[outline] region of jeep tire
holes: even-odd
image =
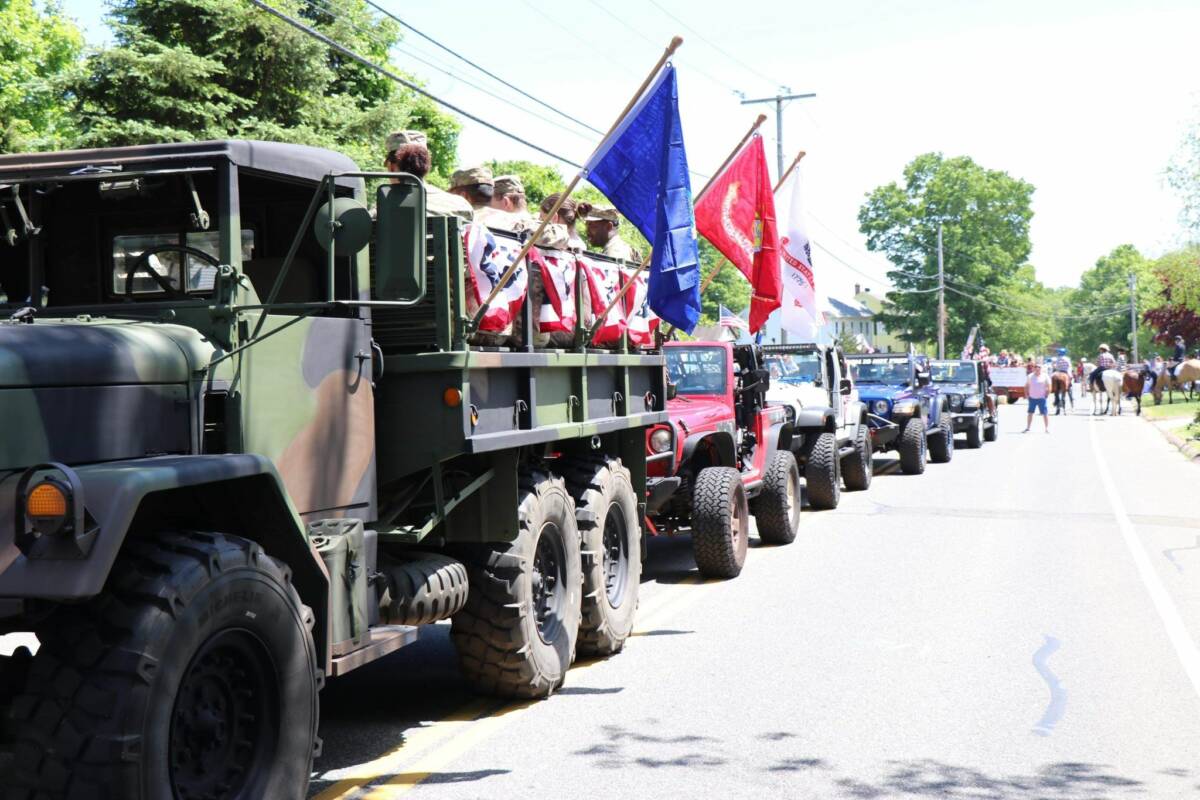
[[[378,562],[387,584],[387,602],[381,605],[381,621],[387,624],[425,625],[449,618],[463,608],[468,596],[469,579],[466,567],[458,560],[439,553],[419,551],[406,551],[404,561],[393,564],[390,558],[381,553]]]
[[[991,424],[985,427],[983,436],[985,442],[996,442],[998,435],[998,430],[999,418],[998,413],[992,415],[991,420]]]
[[[219,534],[164,533],[126,541],[103,592],[87,603],[57,607],[36,632],[41,643],[25,691],[11,709],[17,738],[7,798],[116,798],[144,800],[177,797],[248,798],[304,798],[317,745],[319,672],[312,632],[314,618],[290,583],[290,571],[249,540]]]
[[[940,416],[937,431],[929,435],[929,451],[930,459],[935,463],[947,463],[952,460],[954,448],[953,422],[947,413]]]
[[[916,417],[905,422],[900,433],[898,447],[901,469],[906,474],[921,474],[925,471],[926,461],[926,440],[925,423],[922,418]]]
[[[512,542],[484,544],[462,549],[471,581],[466,606],[452,618],[451,637],[457,649],[464,678],[480,693],[507,698],[543,698],[561,686],[574,657],[580,622],[582,583],[580,543],[573,502],[562,479],[532,469],[519,475],[518,535]]]
[[[749,518],[747,496],[738,470],[730,467],[708,467],[701,470],[695,479],[692,508],[692,540],[694,557],[700,573],[706,577],[732,578],[740,574],[746,558],[749,534]]]
[[[767,465],[760,494],[750,501],[760,539],[765,543],[782,545],[794,542],[799,528],[801,510],[801,496],[798,467],[794,455],[789,451],[780,450],[773,454]]]
[[[855,451],[842,459],[841,467],[845,488],[850,491],[860,491],[868,489],[871,483],[873,475],[873,454],[869,426],[864,422],[860,422],[857,427],[854,444]]]
[[[633,629],[642,567],[642,539],[637,500],[628,470],[619,459],[597,458],[580,461],[567,472],[568,485],[575,501],[576,519],[581,539],[583,588],[578,650],[583,655],[604,656],[619,652]]]
[[[977,449],[982,446],[984,434],[984,416],[982,412],[978,412],[973,418],[972,424],[966,432],[966,444],[969,449]]]
[[[814,436],[810,436],[805,468],[806,489],[810,505],[815,509],[827,510],[836,508],[840,499],[840,479],[837,453],[838,449],[836,435],[831,432],[821,432]]]

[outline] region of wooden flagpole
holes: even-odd
[[[778,179],[776,184],[773,190],[773,194],[779,190],[787,176],[791,173],[805,155],[806,151],[800,150],[791,164]],[[725,266],[730,263],[726,258],[722,257],[721,261],[717,265],[706,277],[702,283],[700,289],[701,295]],[[674,326],[670,326],[664,335],[664,338],[669,337],[674,330]]]
[[[527,255],[529,251],[541,237],[546,227],[555,217],[564,203],[583,177],[583,170],[579,170],[574,176],[534,232],[523,245],[517,256],[481,305],[472,319],[470,326],[472,330],[477,329],[488,308],[503,287],[511,278]],[[626,105],[616,120],[585,162],[585,165],[600,150],[636,104],[665,64],[683,42],[682,36],[675,36]]]
[[[639,276],[648,266],[652,257],[652,247],[638,267],[605,308],[588,334],[584,341],[584,347],[589,343],[602,325],[608,314],[616,303],[623,297]],[[755,133],[766,119],[766,114],[760,114],[755,122],[702,188],[693,201],[693,205],[698,202]]]

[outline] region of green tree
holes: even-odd
[[[948,350],[961,346],[973,324],[979,323],[985,331],[1009,331],[1019,323],[996,307],[1030,291],[1035,282],[1032,270],[1022,271],[1031,250],[1029,231],[1033,185],[1000,171],[986,169],[967,157],[946,158],[940,153],[921,154],[905,167],[903,185],[893,182],[872,190],[859,212],[860,229],[866,236],[870,250],[884,253],[896,268],[888,274],[895,287],[878,319],[890,330],[903,331],[902,339],[914,343],[937,340],[937,240],[939,224],[943,228]]]
[[[349,154],[362,168],[381,168],[385,134],[400,128],[422,129],[429,136],[434,172],[447,175],[455,163],[458,123],[428,100],[353,61],[242,0],[115,0],[109,13],[115,44],[89,57],[87,75],[75,88],[80,100],[81,145],[96,146],[233,137],[286,141],[333,148]],[[283,0],[275,5],[378,64],[387,65],[388,53],[400,38],[396,23],[375,18],[362,0],[328,0],[321,6]]]
[[[84,38],[74,23],[63,15],[55,3],[47,3],[41,11],[32,0],[0,0],[0,152],[14,152],[60,148],[70,138],[73,130],[69,85],[77,76]]]
[[[1154,269],[1154,262],[1147,259],[1131,244],[1123,244],[1097,260],[1094,267],[1083,273],[1078,287],[1069,293],[1063,326],[1063,343],[1080,357],[1094,357],[1099,343],[1107,343],[1113,350],[1131,347],[1129,310],[1130,294],[1128,281],[1131,274],[1137,276],[1137,306],[1142,312],[1162,304],[1162,285]],[[1138,354],[1152,353],[1153,330],[1149,325],[1138,324]]]
[[[722,304],[732,311],[739,314],[747,309],[750,299],[750,284],[738,269],[727,261],[707,240],[701,238],[699,242],[700,262],[700,280],[705,280],[710,273],[720,265],[720,269],[701,295],[702,306],[700,324],[705,325],[715,324],[719,318],[719,308]]]

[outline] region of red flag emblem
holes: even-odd
[[[740,270],[751,283],[752,293],[749,322],[751,332],[756,332],[781,303],[782,289],[780,273],[778,238],[773,194],[762,139],[756,135],[742,151],[714,181],[694,208],[697,230]]]

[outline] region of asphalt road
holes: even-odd
[[[950,465],[930,464],[924,476],[902,476],[886,457],[869,492],[845,493],[837,511],[803,513],[801,536],[789,547],[754,547],[740,579],[703,584],[696,576],[688,539],[653,541],[642,587],[639,633],[619,656],[573,668],[565,688],[548,701],[506,706],[472,697],[460,683],[445,626],[436,626],[417,644],[328,686],[322,696],[324,755],[317,760],[311,796],[386,798],[410,793],[421,798],[574,797],[859,798],[902,797],[1039,798],[1200,797],[1200,520],[1196,512],[1200,474],[1146,422],[1136,418],[1052,418],[1052,432],[1022,434],[1022,409],[1005,408],[999,441],[972,452],[961,445]]]

